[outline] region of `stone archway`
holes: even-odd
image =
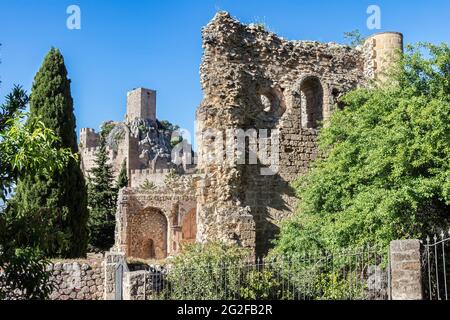
[[[161,210],[153,207],[149,207],[144,209],[134,216],[131,222],[131,241],[130,256],[143,259],[163,259],[167,257],[168,229],[168,222],[166,217]]]

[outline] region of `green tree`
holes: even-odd
[[[119,189],[119,190],[128,186],[128,182],[127,169],[127,165],[126,160],[124,160],[121,167],[121,170],[117,179],[116,186],[117,184],[117,189]]]
[[[306,252],[312,250],[334,251],[344,247],[363,247],[369,244],[387,247],[391,240],[405,238],[420,238],[436,229],[448,227],[450,207],[450,50],[448,45],[420,44],[416,46],[409,46],[396,67],[390,73],[390,79],[371,88],[354,90],[344,97],[345,108],[334,113],[329,124],[320,133],[320,146],[325,158],[316,162],[313,169],[294,184],[299,196],[298,208],[294,218],[284,224],[275,250],[284,253]]]
[[[350,43],[348,44],[352,47],[356,47],[360,45],[364,44],[364,43],[366,39],[363,37],[358,29],[356,29],[349,32],[344,32],[344,38],[347,39]]]
[[[54,211],[57,218],[55,223],[59,230],[66,234],[67,241],[61,242],[52,250],[47,253],[52,256],[75,257],[85,256],[88,238],[87,225],[88,216],[85,181],[78,161],[72,157],[62,170],[51,175],[33,174],[31,173],[20,179],[16,189],[15,201],[18,211],[24,213],[37,210],[41,208],[47,208]],[[78,152],[75,129],[76,125],[73,110],[73,102],[70,90],[70,81],[67,77],[67,72],[62,54],[56,49],[52,48],[45,58],[43,63],[34,80],[30,102],[30,117],[28,121],[32,124],[35,119],[41,119],[47,128],[53,130],[59,139],[52,147],[59,148],[68,148],[74,153]]]
[[[43,255],[43,250],[54,241],[46,235],[53,234],[47,230],[52,225],[47,222],[53,217],[43,210],[32,211],[20,214],[10,208],[6,209],[0,207],[0,271],[0,300],[7,299],[45,299],[51,291],[52,287],[48,280],[50,275],[45,268],[48,262]],[[4,104],[0,106],[0,152],[1,156],[0,165],[0,193],[1,201],[9,202],[9,196],[17,179],[29,173],[49,175],[64,168],[70,157],[76,157],[68,149],[54,148],[53,145],[58,142],[58,137],[39,120],[24,124],[25,115],[21,113],[25,108],[28,102],[28,97],[22,87],[16,86],[12,92],[7,96]]]
[[[118,190],[114,186],[114,180],[112,166],[108,163],[108,159],[105,137],[102,133],[101,137],[100,148],[96,155],[94,166],[90,172],[88,180],[88,205],[90,212],[89,224],[90,238],[89,244],[94,248],[101,250],[107,250],[111,248],[114,243],[115,219],[115,214]]]

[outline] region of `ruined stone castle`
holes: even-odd
[[[403,37],[401,33],[390,32],[373,35],[356,48],[334,43],[322,43],[311,41],[288,41],[256,25],[243,25],[227,13],[221,12],[202,30],[204,54],[200,70],[204,98],[197,111],[197,142],[196,165],[173,163],[174,148],[171,142],[172,130],[161,125],[156,116],[156,91],[139,88],[128,93],[125,122],[111,122],[107,138],[110,160],[116,175],[125,162],[129,179],[129,187],[120,191],[117,214],[115,249],[137,258],[163,258],[178,251],[183,242],[204,242],[219,240],[251,248],[257,256],[267,252],[282,220],[290,216],[294,210],[296,199],[290,183],[308,170],[311,163],[318,155],[316,139],[319,131],[336,108],[340,108],[339,98],[351,89],[369,85],[375,78],[381,78],[392,62],[395,52],[403,49]],[[99,136],[91,129],[81,129],[80,140],[83,172],[88,175],[99,143]],[[260,140],[266,140],[271,163],[257,157],[256,163],[240,162],[235,160],[254,156],[250,148],[259,146]],[[237,148],[226,152],[237,157],[226,157],[223,152],[224,146],[236,141],[238,129],[245,133],[245,153],[239,155]]]

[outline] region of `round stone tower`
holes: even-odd
[[[386,72],[395,60],[396,58],[396,54],[398,51],[403,52],[403,34],[398,32],[381,32],[383,33],[378,33],[371,36],[366,40],[365,45],[370,47],[372,51],[373,66],[374,72],[374,77],[380,77],[385,72]]]

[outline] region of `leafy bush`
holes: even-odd
[[[391,73],[388,81],[367,89],[358,89],[344,96],[345,108],[334,113],[329,124],[320,132],[319,143],[325,158],[317,161],[311,171],[294,184],[299,200],[295,217],[282,226],[280,237],[276,242],[276,253],[291,254],[313,250],[332,252],[345,247],[363,247],[370,244],[386,248],[391,240],[406,238],[419,238],[437,228],[448,227],[450,207],[450,48],[446,45],[421,44],[415,47],[409,46],[407,52]]]
[[[274,271],[264,270],[261,271],[257,270],[253,270],[245,275],[244,280],[244,287],[241,288],[241,298],[245,300],[263,300],[272,299],[279,296],[281,293],[280,285],[280,281],[278,280]]]
[[[160,127],[163,131],[164,130],[172,132],[178,130],[180,127],[177,125],[175,125],[170,122],[166,120],[160,120],[162,121],[158,121],[159,129]]]
[[[27,174],[35,174],[43,176],[50,176],[54,173],[61,171],[70,159],[76,159],[76,155],[67,148],[55,148],[54,145],[60,143],[60,138],[37,117],[24,123],[25,115],[21,113],[25,108],[29,100],[27,94],[20,86],[16,86],[11,93],[7,96],[4,104],[0,105],[0,199],[6,202],[6,208],[0,208],[0,300],[7,299],[46,299],[53,288],[49,280],[50,274],[46,270],[47,260],[43,253],[47,251],[53,251],[55,247],[68,248],[67,235],[55,226],[61,221],[62,212],[58,209],[43,208],[21,212],[17,211],[17,203],[8,197],[18,180]]]
[[[172,138],[171,137],[170,143],[173,149],[173,147],[174,147],[183,141],[183,137],[181,136],[177,136]]]
[[[14,249],[10,248],[6,250],[0,244],[0,265],[2,268],[2,272],[0,275],[0,300],[42,300],[47,299],[53,289],[53,284],[50,280],[50,273],[46,271],[46,267],[49,263],[40,250],[36,248],[20,248]]]
[[[222,243],[209,243],[204,245],[194,244],[189,244],[184,247],[181,254],[173,258],[167,277],[169,284],[166,293],[170,299],[191,300],[203,300],[228,299],[239,296],[240,272],[239,265],[248,258],[249,254],[247,250],[234,246],[229,246]]]

